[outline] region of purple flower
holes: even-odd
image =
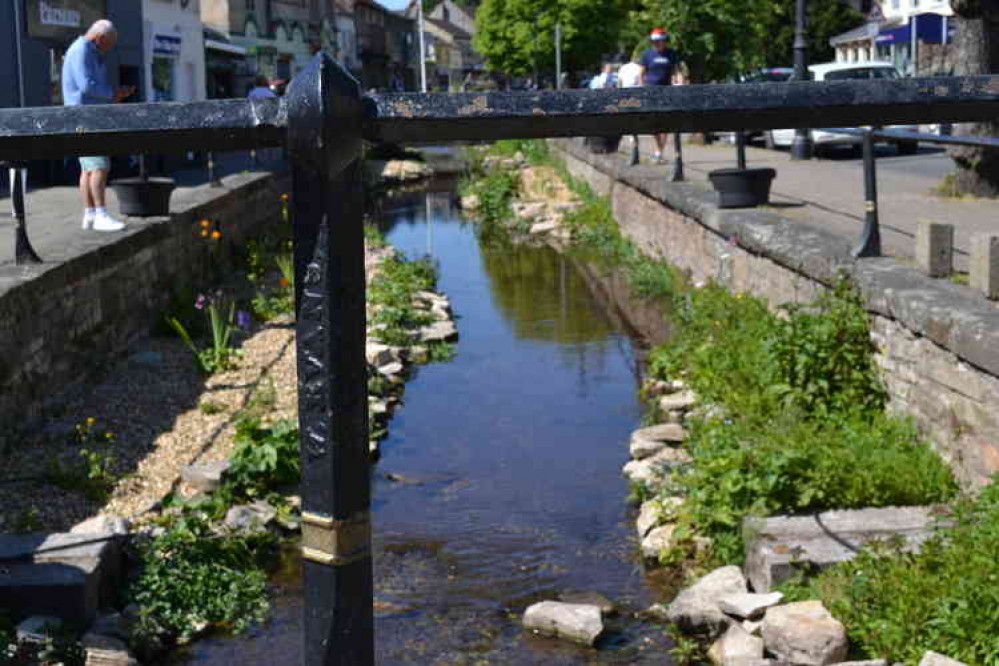
[[[251,317],[249,312],[240,310],[236,314],[236,322],[238,327],[244,331],[249,331],[251,324]]]
[[[199,310],[201,310],[205,307],[207,299],[203,294],[199,294],[195,302],[194,307]]]

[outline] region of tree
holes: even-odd
[[[807,58],[809,63],[830,62],[834,57],[834,49],[829,43],[830,38],[863,24],[865,17],[845,3],[822,0],[810,0],[807,4],[808,20],[807,39],[808,43]],[[793,62],[793,47],[795,27],[795,0],[780,0],[773,3],[773,9],[768,16],[763,17],[765,34],[770,37],[764,41],[764,65],[773,67],[782,66],[790,67]]]
[[[514,75],[529,75],[537,68],[551,71],[555,65],[554,30],[557,21],[561,24],[562,65],[566,71],[597,67],[605,57],[616,54],[618,50],[617,40],[627,13],[626,0],[500,0],[484,0],[476,12],[476,32],[473,43],[475,50],[486,59],[490,68]]]
[[[951,0],[951,6],[957,18],[954,61],[956,75],[976,75],[996,73],[999,69],[999,0]],[[999,150],[968,147],[956,147],[948,150],[957,167],[953,184],[958,192],[977,196],[990,197],[999,197]],[[957,133],[964,135],[999,136],[999,122],[958,125]]]

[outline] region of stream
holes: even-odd
[[[669,642],[661,627],[634,619],[634,613],[665,597],[665,584],[644,572],[637,551],[633,508],[626,503],[627,485],[621,474],[630,432],[640,425],[641,409],[637,395],[641,346],[600,306],[573,262],[547,247],[480,246],[472,225],[456,210],[454,184],[444,182],[420,191],[384,197],[377,216],[390,244],[414,258],[429,253],[441,268],[438,289],[451,299],[460,336],[454,361],[418,367],[410,380],[373,469],[373,505],[376,649],[378,664],[540,664],[669,663]],[[301,654],[301,590],[296,557],[272,579],[272,609],[267,623],[237,637],[206,637],[177,654],[176,664],[297,664]],[[528,604],[572,592],[598,592],[621,608],[595,650],[530,635],[521,628],[521,615]]]

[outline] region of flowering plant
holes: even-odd
[[[183,324],[176,317],[166,317],[167,322],[193,353],[199,369],[206,374],[211,374],[232,369],[236,367],[240,351],[230,346],[230,338],[233,330],[237,325],[243,328],[249,328],[249,319],[246,313],[240,311],[240,317],[236,319],[235,303],[229,303],[227,309],[220,292],[212,296],[198,295],[193,307],[205,312],[209,322],[212,339],[210,346],[202,347],[195,343]]]

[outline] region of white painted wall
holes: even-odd
[[[914,14],[933,13],[949,16],[953,15],[950,5],[949,0],[881,0],[880,4],[885,18],[889,20],[906,19]]]
[[[173,66],[173,97],[175,101],[193,101],[204,100],[206,96],[205,71],[205,55],[203,39],[203,30],[200,13],[200,0],[189,0],[185,8],[181,8],[181,0],[143,0],[143,45],[146,89],[144,99],[154,102],[153,59],[160,56],[154,52],[154,42],[157,34],[181,39],[179,54],[170,58]]]

